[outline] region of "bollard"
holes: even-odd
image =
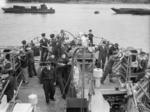
[[[38,102],[38,98],[36,94],[32,94],[28,96],[29,102],[30,103],[32,104],[34,112],[36,112],[36,106]]]
[[[102,69],[98,68],[94,68],[94,72],[93,76],[94,76],[95,87],[98,88],[99,88],[101,83],[100,84],[100,80],[101,78],[103,73]]]

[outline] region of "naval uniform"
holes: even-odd
[[[88,37],[90,41],[90,45],[93,45],[93,38],[94,36],[91,32],[90,34],[89,32]]]
[[[55,72],[54,68],[51,68],[50,70],[46,67],[42,70],[41,75],[41,79],[43,84],[44,94],[45,92],[46,103],[49,103],[49,99],[55,100],[54,99],[55,89],[54,82],[55,76]]]
[[[67,78],[67,73],[68,75],[67,71],[68,73],[67,68],[68,70],[67,66],[68,60],[67,58],[63,59],[60,59],[59,58],[58,63],[56,67],[57,81],[60,88],[61,93],[63,98],[65,98],[66,93],[65,86]],[[62,64],[64,65],[61,65]]]
[[[45,38],[40,40],[41,54],[41,59],[42,63],[44,60],[45,62],[48,54],[48,51],[47,46],[48,48],[49,40]]]
[[[103,75],[101,79],[101,83],[103,84],[105,80],[109,73],[110,77],[109,76],[110,79],[108,80],[112,81],[111,78],[112,74],[111,76],[112,72],[112,70],[113,64],[114,64],[116,60],[115,57],[112,56],[112,58],[111,56],[107,63],[103,73]]]
[[[14,89],[15,91],[17,87],[16,86],[16,80],[15,79],[11,74],[8,78],[9,82],[10,81],[7,87],[6,88],[5,92],[4,93],[7,97],[7,102],[10,102],[12,99],[14,95]]]
[[[98,59],[98,68],[100,68],[104,69],[104,67],[106,60],[107,54],[107,50],[105,46],[99,46],[98,48],[99,52]]]

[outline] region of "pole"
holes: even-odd
[[[84,98],[84,92],[85,86],[84,82],[85,70],[85,50],[86,48],[84,46],[83,51],[83,58],[82,71],[82,90],[83,88],[82,93],[82,98]]]
[[[85,89],[85,84],[84,84],[84,81],[85,81],[85,56],[86,54],[85,54],[86,47],[83,47],[83,63],[81,64],[81,67],[82,67],[82,74],[81,75],[82,75],[82,95],[81,95],[82,100],[81,100],[82,102],[81,102],[81,112],[84,112],[84,108],[83,108],[84,95],[85,93],[84,92],[85,92],[84,89]],[[83,101],[82,101],[83,100]]]

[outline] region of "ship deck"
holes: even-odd
[[[66,107],[66,100],[62,99],[60,91],[58,87],[56,89],[55,97],[56,101],[50,101],[50,103],[48,104],[46,104],[45,99],[44,92],[42,86],[39,82],[39,79],[36,77],[32,77],[34,78],[30,78],[30,81],[28,85],[22,85],[22,86],[19,92],[19,100],[20,98],[21,102],[26,103],[28,103],[28,96],[31,94],[36,94],[38,97],[37,112],[67,112],[65,111]],[[116,84],[108,83],[108,84],[106,83],[105,85],[101,85],[101,89],[112,89],[114,88]]]
[[[58,87],[56,87],[56,91],[55,96],[56,101],[50,101],[50,103],[48,104],[46,104],[45,99],[45,97],[43,89],[42,84],[39,83],[39,79],[38,76],[35,76],[29,79],[29,84],[25,85],[25,84],[22,85],[19,92],[19,96],[18,96],[21,101],[21,102],[26,103],[28,102],[28,96],[31,94],[36,94],[38,97],[37,112],[67,112],[65,111],[66,109],[66,100],[62,99],[60,91]],[[116,87],[119,87],[119,83],[109,83],[108,78],[107,78],[104,85],[102,85],[98,88],[96,88],[96,92],[98,90],[105,90],[109,89],[114,92]],[[38,65],[40,64],[36,63],[36,67],[38,70]],[[109,91],[104,91],[107,92]]]
[[[60,93],[59,89],[57,87],[56,90],[55,97],[56,101],[50,101],[50,103],[48,104],[46,104],[45,99],[44,92],[42,86],[39,82],[38,78],[36,77],[32,77],[34,78],[30,78],[30,83],[27,85],[22,85],[22,86],[19,92],[19,98],[22,102],[27,103],[28,101],[28,96],[31,94],[36,94],[38,97],[37,112],[65,112],[65,106],[66,108],[65,103],[66,105],[65,100],[62,99]]]

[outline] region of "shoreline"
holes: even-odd
[[[61,1],[63,2],[59,1],[54,1],[56,2],[44,2],[47,3],[51,3],[54,4],[54,3],[58,4],[56,3],[61,4],[138,4],[136,5],[141,4],[146,4],[144,5],[149,4],[150,4],[150,2],[144,2],[146,3],[142,2],[127,2],[129,3],[125,2],[127,3],[123,2],[119,1],[121,2],[110,2],[112,1],[108,2],[98,1],[97,2],[91,1]],[[12,1],[7,1],[7,3],[44,3],[42,2],[30,2],[18,1],[14,1],[10,2]]]

